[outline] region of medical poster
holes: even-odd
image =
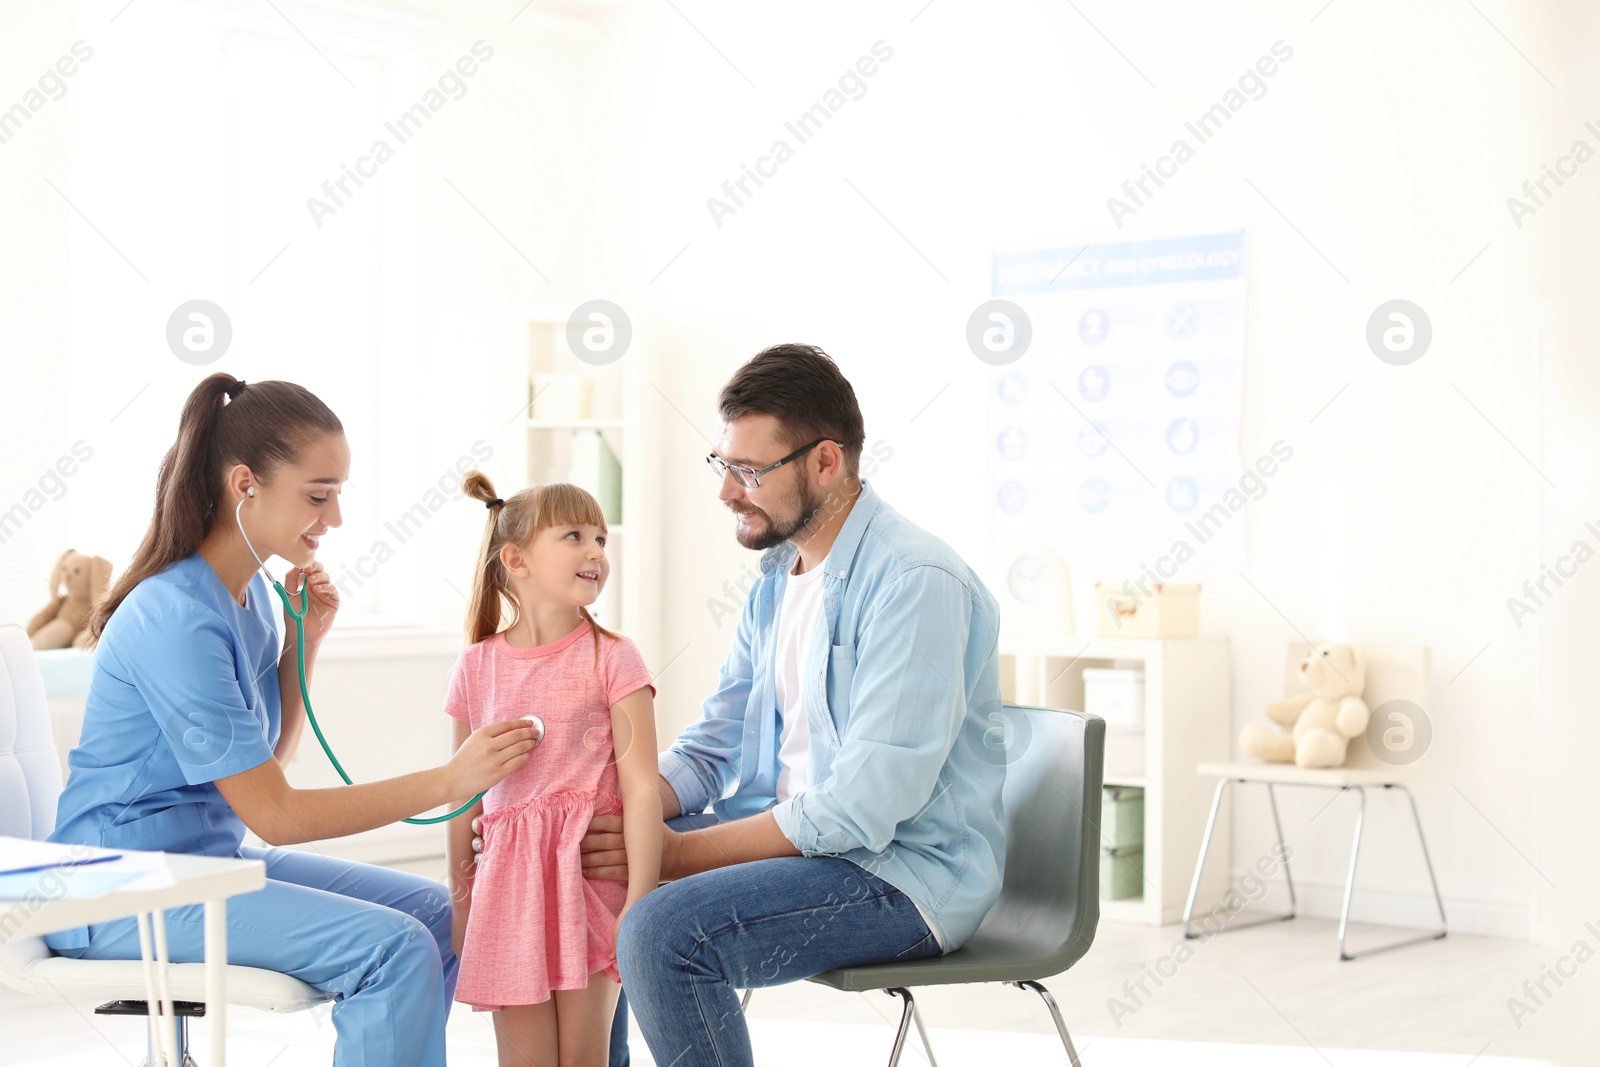
[[[1008,582],[1032,550],[1044,545],[1060,553],[1079,582],[1154,576],[1155,580],[1194,581],[1206,572],[1242,570],[1244,540],[1239,455],[1245,280],[1245,234],[1236,232],[994,255],[991,299],[968,323],[974,351],[993,366],[988,375],[986,485],[990,540]]]

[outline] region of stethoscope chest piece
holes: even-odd
[[[537,729],[538,735],[535,741],[536,749],[542,741],[546,733],[546,728],[544,722],[538,715],[531,714],[520,717],[525,721],[531,724]]]

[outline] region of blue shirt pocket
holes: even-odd
[[[856,650],[853,644],[829,645],[825,694],[836,746],[845,731],[851,708],[851,690],[856,664]]]

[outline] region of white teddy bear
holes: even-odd
[[[1368,724],[1370,711],[1361,694],[1365,686],[1364,660],[1354,645],[1332,644],[1311,647],[1299,665],[1299,676],[1311,692],[1270,702],[1266,709],[1267,718],[1292,730],[1291,734],[1262,723],[1250,723],[1239,738],[1244,755],[1270,762],[1293,763],[1302,768],[1340,767],[1346,760],[1348,741],[1364,732]]]

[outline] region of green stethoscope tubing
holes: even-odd
[[[309,605],[309,595],[303,574],[299,593],[302,603],[300,610],[296,611],[284,586],[271,575],[250,541],[242,525],[241,509],[246,497],[241,497],[236,507],[236,523],[246,544],[264,576],[269,580],[295,624],[298,674],[302,701],[309,722],[320,745],[342,780],[348,785],[356,784],[342,766],[320,728],[312,707],[305,670],[304,632],[303,621]],[[404,818],[401,822],[418,825],[430,825],[449,821],[467,812],[480,802],[485,794],[480,792],[456,810],[440,816]],[[250,488],[248,496],[254,497],[254,489]]]
[[[309,689],[305,673],[305,663],[303,619],[310,604],[303,577],[300,593],[302,604],[298,612],[294,609],[290,597],[281,583],[273,579],[272,585],[295,624],[298,674],[301,694],[307,717],[316,737],[335,770],[347,785],[355,784],[340,763],[320,728],[309,698]],[[453,812],[433,817],[414,817],[401,819],[405,824],[430,825],[449,821],[469,811],[482,800],[484,793],[479,793]]]

